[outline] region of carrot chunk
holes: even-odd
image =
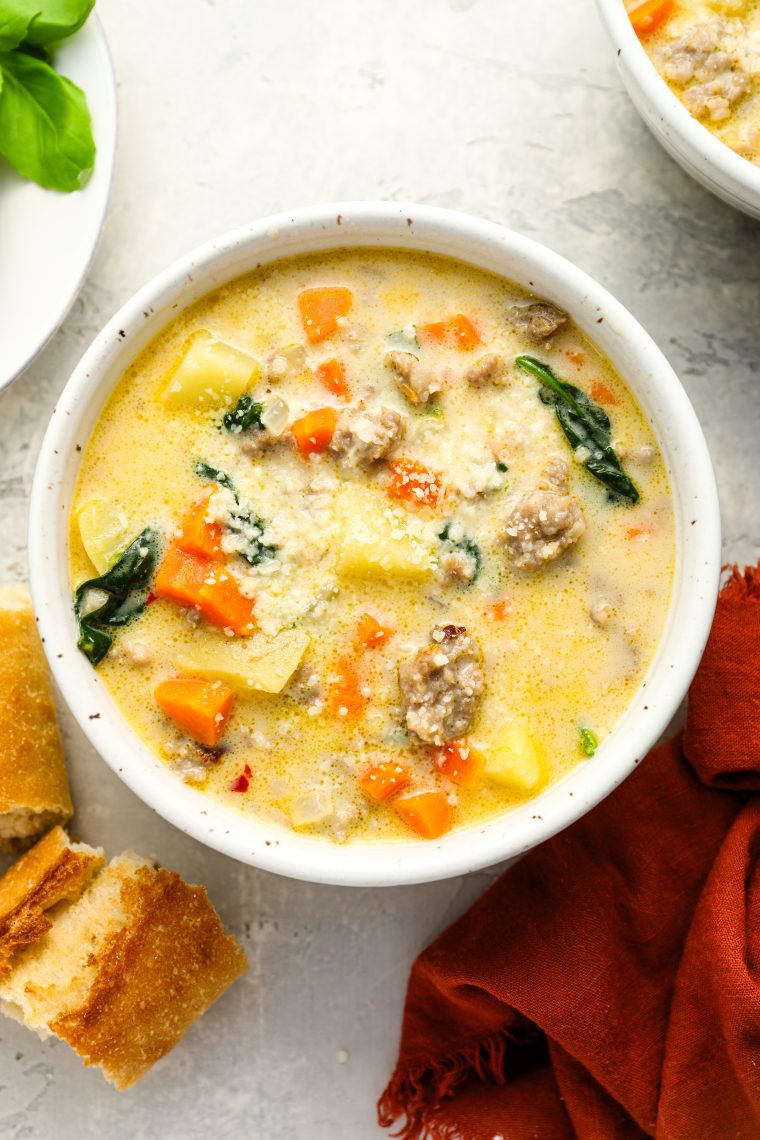
[[[153,584],[153,591],[156,596],[197,608],[208,623],[224,628],[231,628],[236,634],[250,634],[254,629],[254,601],[242,595],[233,578],[214,561],[183,551],[173,544],[169,548],[160,566]]]
[[[459,785],[467,787],[472,785],[479,775],[484,763],[484,759],[481,753],[470,745],[465,740],[451,742],[432,750],[433,763],[436,770]]]
[[[242,594],[234,578],[226,571],[215,568],[199,588],[196,603],[206,621],[218,627],[232,629],[236,634],[243,635],[252,634],[255,625],[254,612],[254,600]]]
[[[628,12],[634,30],[639,37],[649,35],[670,18],[675,8],[675,0],[646,0]]]
[[[421,343],[431,343],[466,350],[473,348],[482,342],[478,331],[470,320],[464,314],[458,314],[445,320],[435,322],[417,327],[417,335]]]
[[[370,648],[384,644],[394,631],[391,627],[384,626],[368,613],[364,613],[359,616],[357,623],[357,636],[360,642]]]
[[[217,560],[223,558],[220,544],[221,536],[221,529],[218,524],[208,522],[206,518],[208,511],[208,500],[210,496],[206,494],[204,498],[193,504],[183,521],[180,528],[183,533],[175,541],[177,547],[186,553]]]
[[[596,381],[591,384],[589,393],[592,399],[601,404],[613,406],[618,405],[620,401],[614,391],[602,382]]]
[[[159,707],[176,725],[179,729],[206,746],[214,746],[221,737],[234,701],[233,691],[222,683],[191,677],[180,677],[160,683],[155,690],[154,696]]]
[[[334,433],[337,421],[337,411],[331,407],[325,407],[308,413],[291,425],[291,431],[302,454],[306,455],[323,452],[328,447]]]
[[[425,506],[435,506],[443,496],[444,489],[437,474],[415,460],[402,457],[389,463],[390,479],[387,487],[388,493],[397,498]]]
[[[382,803],[401,791],[410,783],[411,777],[405,768],[396,761],[389,760],[380,762],[368,768],[359,780],[359,788],[367,798],[377,803]]]
[[[355,662],[350,656],[342,656],[337,663],[335,678],[329,687],[327,702],[327,710],[330,715],[346,721],[358,719],[364,712],[368,701],[362,691],[361,679]]]
[[[334,395],[344,399],[350,399],[350,389],[346,377],[346,370],[344,364],[338,360],[333,358],[318,365],[316,369],[316,377],[325,388]]]
[[[344,287],[324,287],[304,290],[298,295],[298,304],[302,322],[308,340],[312,343],[320,342],[335,334],[339,327],[338,318],[346,316],[350,310],[353,300],[351,291]]]
[[[451,827],[453,816],[453,809],[444,795],[439,792],[425,792],[398,800],[393,805],[396,812],[406,824],[424,838],[429,839],[438,838]]]
[[[207,560],[181,550],[177,545],[173,544],[168,548],[155,577],[152,591],[156,597],[170,600],[183,605],[197,605],[199,591],[210,571],[211,563]]]

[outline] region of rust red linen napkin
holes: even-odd
[[[661,1140],[760,1140],[760,798],[750,794],[760,786],[760,568],[733,574],[723,588],[706,652],[691,689],[686,727],[676,739],[655,749],[629,779],[595,810],[514,866],[460,919],[419,956],[411,971],[397,1068],[379,1103],[379,1121],[407,1140],[625,1140],[653,1136]]]

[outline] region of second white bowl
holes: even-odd
[[[634,104],[655,137],[684,170],[711,192],[738,209],[760,219],[760,168],[733,151],[690,114],[657,71],[633,29],[623,0],[596,0],[599,12],[616,54],[617,65],[624,84]]]

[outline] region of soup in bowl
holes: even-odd
[[[682,167],[712,192],[747,213],[760,218],[760,95],[758,85],[758,52],[760,48],[760,5],[754,0],[624,0],[597,0],[597,5],[614,47],[616,62],[630,96],[652,132]]]
[[[717,562],[714,490],[701,436],[677,382],[644,334],[600,290],[552,255],[498,228],[444,212],[365,205],[292,217],[230,237],[140,302],[144,326],[109,335],[95,401],[75,400],[76,425],[61,505],[66,516],[55,601],[35,574],[42,624],[49,604],[66,639],[65,668],[47,636],[50,658],[60,677],[84,676],[100,710],[79,717],[108,759],[163,813],[223,850],[275,869],[335,881],[385,882],[437,877],[518,853],[588,807],[629,771],[674,709],[698,659],[714,602]],[[48,438],[35,488],[37,508],[58,486],[43,470],[62,456],[61,441]],[[674,618],[685,605],[690,617],[687,638],[657,681]],[[119,727],[118,749],[100,734],[101,704]],[[139,744],[140,764],[124,759],[129,740]],[[685,486],[692,518],[684,520]]]

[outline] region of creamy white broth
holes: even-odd
[[[97,669],[134,729],[179,776],[236,809],[337,841],[408,838],[414,834],[394,808],[400,798],[440,790],[449,805],[452,826],[469,825],[504,811],[585,760],[578,729],[587,727],[601,740],[610,732],[641,680],[662,633],[672,582],[675,535],[669,486],[653,433],[627,387],[595,347],[569,320],[538,344],[513,325],[508,311],[536,300],[501,278],[431,255],[361,249],[284,261],[232,282],[177,316],[124,374],[85,449],[71,521],[72,586],[95,574],[80,538],[81,508],[101,497],[123,516],[124,532],[132,538],[150,523],[169,545],[208,483],[194,472],[199,458],[227,474],[264,523],[263,540],[277,552],[254,567],[229,554],[230,573],[254,602],[253,646],[296,631],[310,639],[298,671],[281,693],[237,692],[215,756],[209,758],[158,709],[153,694],[160,683],[249,640],[211,627],[192,609],[159,597],[122,631]],[[303,458],[289,432],[260,454],[246,454],[246,433],[220,429],[221,416],[235,404],[210,395],[206,407],[174,408],[162,398],[188,338],[203,329],[261,362],[262,375],[251,392],[264,403],[284,399],[290,424],[314,408],[389,408],[404,420],[404,438],[386,458],[358,471],[327,452]],[[528,788],[481,775],[467,788],[440,773],[433,760],[434,748],[408,728],[398,669],[428,644],[433,627],[464,627],[482,652],[483,691],[465,740],[483,756],[495,755],[510,725],[528,733],[542,776]],[[539,401],[537,380],[513,365],[522,352],[549,362],[558,375],[602,401],[612,421],[614,445],[642,496],[635,506],[611,504],[602,485],[576,459],[550,407]],[[535,571],[518,570],[505,549],[505,524],[518,503],[541,484],[556,459],[570,463],[568,493],[585,517],[585,532],[567,550]],[[419,577],[353,576],[341,564],[346,514],[352,506],[372,519],[379,511],[420,560]],[[308,344],[297,303],[302,289],[332,285],[349,287],[354,301],[335,334],[321,343]],[[435,472],[447,495],[434,507],[388,495],[389,464],[401,455]],[[386,354],[411,349],[443,386],[436,398],[414,406],[400,389]],[[471,318],[482,342],[469,350],[416,342],[414,328],[462,313]],[[410,779],[398,796],[376,805],[361,790],[361,777],[378,761],[398,761]],[[476,580],[442,581],[444,557],[467,549],[464,540],[477,543],[482,563]],[[343,716],[334,695],[343,657],[356,668],[363,712]],[[350,400],[331,395],[314,377],[316,366],[333,357],[344,363]],[[487,354],[499,354],[506,366],[506,384],[469,384],[465,372]],[[378,646],[357,647],[357,621],[366,613],[393,632]],[[208,518],[225,518],[230,494],[213,491]],[[282,374],[282,352],[304,363]],[[438,539],[447,523],[453,542]]]
[[[689,111],[730,148],[754,163],[760,163],[760,3],[756,0],[679,0],[666,19],[650,33],[641,37],[647,52],[660,73]],[[630,2],[627,7],[635,15],[636,3]]]

